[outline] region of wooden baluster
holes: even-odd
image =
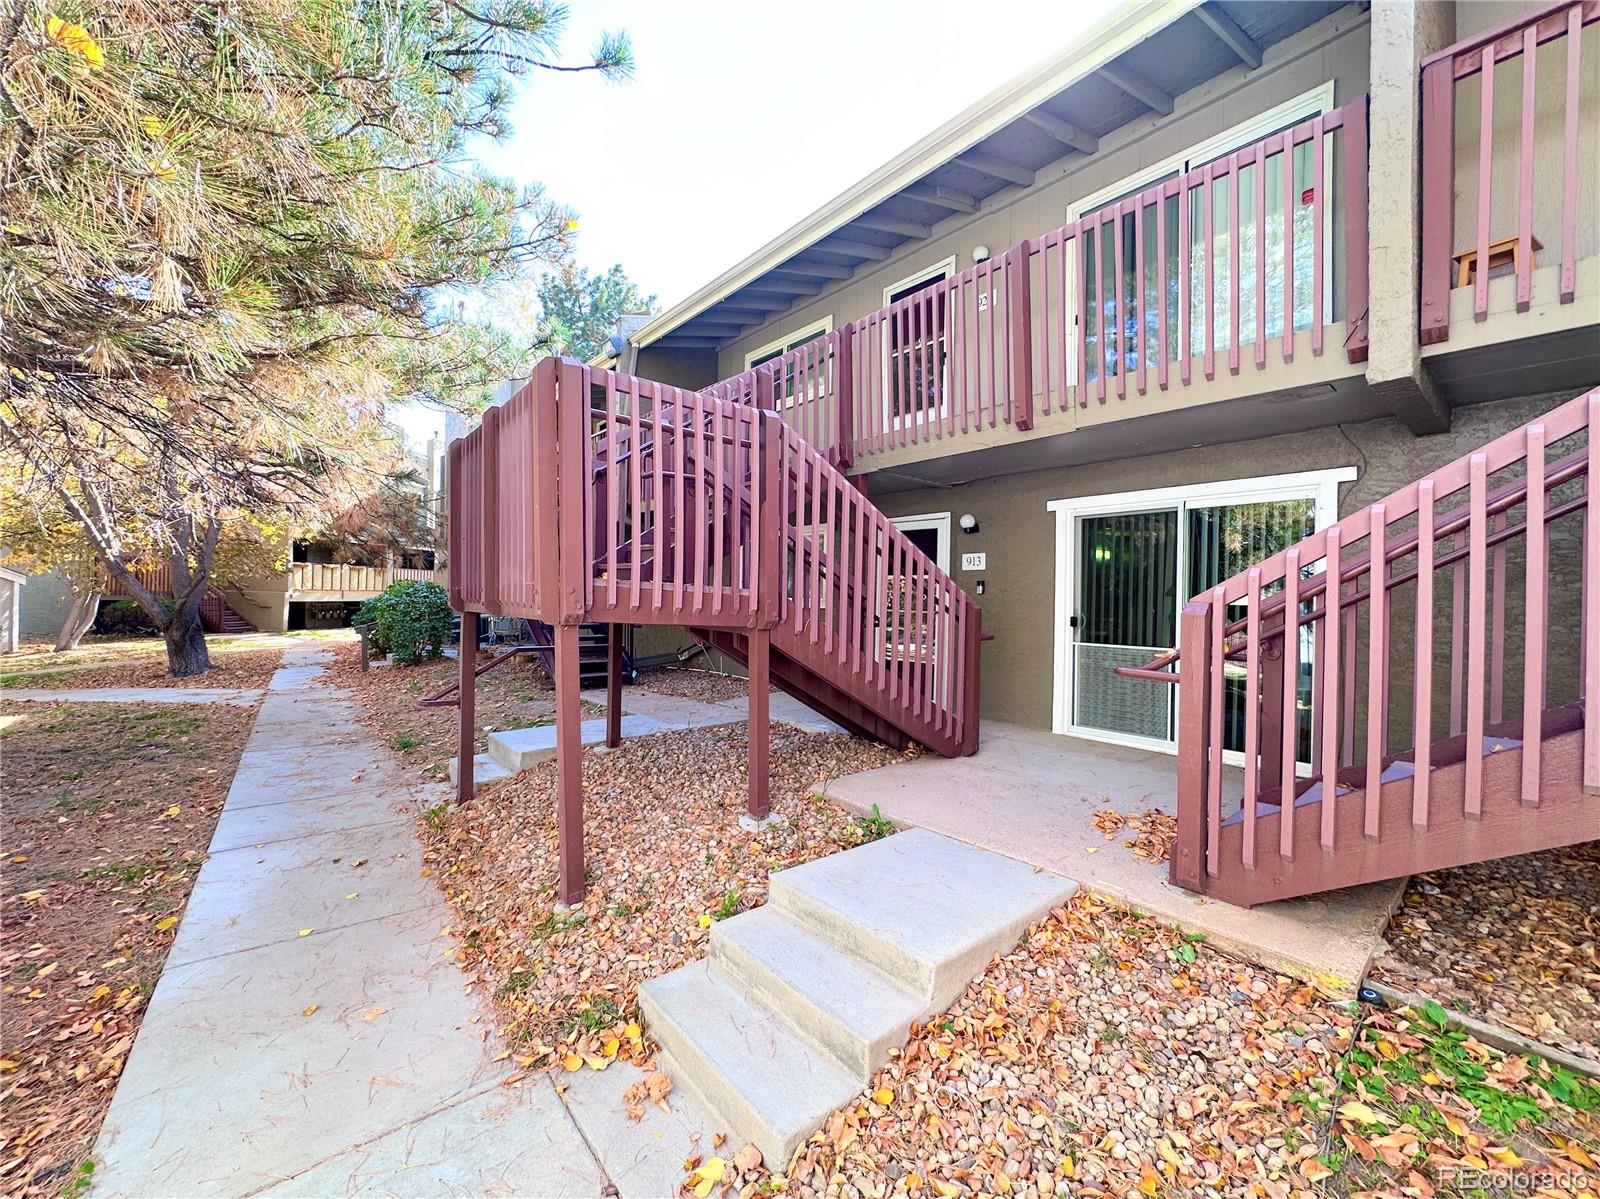
[[[1454,57],[1445,57],[1429,64],[1422,70],[1421,269],[1421,308],[1419,340],[1425,345],[1447,340],[1449,328],[1449,294],[1453,285],[1452,272],[1455,179],[1454,110]],[[1574,175],[1567,174],[1569,190]]]
[[[1588,433],[1585,525],[1582,594],[1584,656],[1583,673],[1584,744],[1583,785],[1591,794],[1600,789],[1600,393],[1591,393],[1588,402]]]
[[[1177,832],[1169,867],[1172,884],[1203,893],[1206,883],[1206,829],[1209,807],[1209,757],[1214,748],[1208,744],[1210,725],[1208,707],[1211,691],[1209,675],[1213,660],[1210,650],[1211,617],[1208,602],[1191,600],[1184,608],[1180,619],[1179,702],[1180,711]]]
[[[1412,824],[1419,828],[1426,828],[1429,820],[1429,795],[1431,782],[1433,638],[1434,603],[1434,481],[1430,477],[1418,483],[1418,528],[1415,653],[1414,665],[1413,762],[1414,768],[1413,785]]]
[[[1525,313],[1531,305],[1531,278],[1533,265],[1532,226],[1535,124],[1536,25],[1529,25],[1523,29],[1522,46],[1522,109],[1521,118],[1518,221],[1518,245],[1516,257],[1516,310]]]
[[[1561,210],[1561,249],[1559,283],[1560,303],[1571,303],[1575,299],[1577,202],[1580,185],[1578,145],[1581,96],[1581,49],[1582,17],[1581,6],[1575,4],[1567,10],[1566,46],[1567,50],[1565,103],[1563,137],[1563,190]]]
[[[1283,180],[1283,253],[1284,265],[1282,359],[1285,363],[1292,362],[1294,354],[1295,320],[1294,287],[1294,237],[1293,224],[1296,210],[1294,130],[1284,131]]]
[[[1164,186],[1157,190],[1156,218],[1158,267],[1157,318],[1158,359],[1157,376],[1159,389],[1166,390],[1169,385],[1168,316],[1169,277],[1168,264],[1168,234],[1166,216],[1166,190]]]
[[[1178,260],[1180,292],[1179,313],[1179,362],[1181,383],[1187,388],[1191,380],[1193,346],[1192,337],[1192,301],[1191,292],[1194,248],[1190,225],[1190,213],[1191,197],[1187,174],[1178,179],[1179,254]]]
[[[1474,319],[1480,323],[1488,317],[1489,254],[1492,207],[1493,112],[1494,106],[1494,48],[1492,44],[1482,49],[1481,60],[1480,124],[1477,202],[1477,231],[1474,288]]]
[[[1364,804],[1364,835],[1375,839],[1380,833],[1381,780],[1387,733],[1387,701],[1389,664],[1388,619],[1387,504],[1380,502],[1369,507],[1369,650],[1367,690],[1366,778]]]
[[[1285,860],[1293,860],[1295,847],[1294,830],[1298,731],[1299,579],[1301,552],[1298,546],[1291,546],[1285,553],[1283,648],[1282,657],[1282,714],[1279,774],[1280,784],[1280,856]]]
[[[1311,128],[1310,153],[1312,172],[1312,255],[1313,261],[1311,341],[1313,356],[1321,356],[1324,348],[1324,326],[1326,318],[1323,301],[1325,264],[1324,243],[1325,196],[1324,163],[1324,132],[1322,114],[1312,117]]]
[[[1229,209],[1228,218],[1229,253],[1229,273],[1228,288],[1230,337],[1228,352],[1228,367],[1231,374],[1239,374],[1241,362],[1240,349],[1242,292],[1240,239],[1241,233],[1240,199],[1241,181],[1239,152],[1235,151],[1228,158]]]
[[[1267,320],[1266,297],[1266,180],[1269,142],[1263,142],[1257,149],[1253,168],[1255,231],[1255,315],[1254,362],[1257,369],[1264,368],[1266,360],[1266,324]]]
[[[1147,340],[1145,334],[1145,325],[1147,318],[1147,302],[1145,292],[1145,256],[1143,230],[1144,222],[1143,196],[1139,196],[1131,202],[1134,233],[1134,279],[1130,347],[1134,356],[1136,373],[1136,388],[1139,395],[1144,395],[1147,389],[1146,372]]]
[[[1545,703],[1547,584],[1545,465],[1545,425],[1535,422],[1527,427],[1525,533],[1524,664],[1521,801],[1537,807],[1541,797],[1542,716]]]
[[[1259,760],[1261,755],[1261,647],[1262,629],[1260,608],[1262,572],[1260,566],[1253,566],[1247,572],[1246,609],[1246,684],[1245,707],[1243,865],[1250,870],[1255,867],[1257,799],[1260,788]]]
[[[1335,523],[1326,530],[1326,553],[1323,598],[1323,650],[1320,661],[1324,677],[1315,682],[1321,687],[1322,727],[1320,746],[1322,757],[1322,789],[1320,831],[1320,843],[1325,850],[1334,848],[1339,744],[1340,678],[1340,527]]]
[[[1207,382],[1215,378],[1215,332],[1217,313],[1215,279],[1216,240],[1215,235],[1214,201],[1215,179],[1210,167],[1202,170],[1202,216],[1204,227],[1202,238],[1205,254],[1205,299],[1203,312],[1205,322],[1204,361],[1203,372]]]
[[[1211,660],[1207,673],[1208,689],[1207,709],[1209,746],[1206,809],[1206,867],[1208,875],[1215,876],[1219,869],[1223,751],[1224,684],[1226,639],[1226,584],[1218,584],[1212,591],[1210,606],[1211,628],[1208,640]]]
[[[1481,814],[1484,743],[1486,572],[1487,525],[1485,508],[1487,457],[1481,452],[1471,454],[1469,468],[1469,538],[1468,583],[1469,598],[1466,701],[1468,706],[1466,716],[1465,809],[1468,816],[1475,818]]]

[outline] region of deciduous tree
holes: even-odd
[[[541,68],[627,74],[627,40],[606,36],[590,61],[568,67],[551,61],[566,12],[545,0],[403,0],[380,6],[345,0],[119,0],[16,0],[0,18],[0,414],[0,441],[20,465],[15,503],[46,493],[75,520],[101,559],[165,632],[171,672],[189,675],[209,666],[197,613],[226,527],[244,515],[339,510],[383,474],[389,449],[378,419],[386,397],[421,395],[471,405],[504,373],[513,347],[497,330],[441,320],[433,299],[442,291],[483,286],[531,264],[561,262],[569,249],[573,217],[536,188],[518,188],[466,162],[463,147],[471,135],[505,136],[511,74]],[[133,573],[147,542],[169,568],[175,604],[170,611]]]

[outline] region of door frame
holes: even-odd
[[[889,428],[897,430],[915,421],[921,410],[913,410],[902,416],[895,415],[893,408],[893,356],[892,345],[895,334],[892,321],[883,335],[881,382],[884,407],[884,418]],[[919,288],[932,283],[947,280],[956,273],[957,256],[951,255],[883,287],[883,308],[889,307],[892,294],[914,287]],[[948,414],[948,400],[949,382],[948,363],[941,363],[942,382],[941,393],[944,399],[938,412],[930,415],[929,419],[942,421]],[[946,328],[933,333],[935,341],[946,335]],[[949,299],[946,303],[947,319]]]
[[[1177,744],[1081,727],[1072,722],[1074,638],[1069,623],[1075,604],[1078,518],[1183,507],[1204,500],[1204,506],[1300,499],[1315,500],[1314,531],[1318,531],[1338,520],[1338,487],[1357,478],[1357,467],[1344,467],[1061,499],[1048,502],[1046,508],[1055,515],[1055,569],[1054,632],[1051,731],[1058,734],[1176,754]],[[1177,569],[1179,614],[1188,597],[1182,593],[1186,567],[1187,531],[1180,520]]]
[[[928,513],[888,518],[890,523],[902,531],[934,529],[937,533],[935,563],[945,575],[950,575],[950,562],[952,519],[952,511],[947,511],[940,513]]]

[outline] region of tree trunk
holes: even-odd
[[[103,594],[103,587],[96,583],[86,594],[73,596],[72,603],[54,646],[55,653],[75,649],[92,626],[97,616],[98,606]]]
[[[164,630],[164,636],[168,660],[169,674],[175,677],[191,676],[209,670],[211,665],[202,623],[197,611],[186,616],[181,607],[172,614]]]

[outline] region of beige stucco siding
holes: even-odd
[[[1037,183],[970,216],[956,216],[938,225],[934,238],[901,248],[887,260],[867,268],[722,347],[717,362],[719,378],[740,372],[748,352],[831,315],[835,327],[883,307],[885,288],[954,255],[958,271],[972,265],[972,248],[983,243],[996,255],[1024,238],[1035,237],[1064,223],[1070,204],[1332,80],[1336,106],[1368,90],[1368,18],[1363,12],[1347,8],[1268,51],[1262,71],[1231,70],[1178,98],[1173,115],[1136,121],[1102,139],[1099,153],[1086,160],[1076,155],[1041,170]],[[1342,247],[1335,243],[1333,260],[1341,259]]]
[[[1567,37],[1560,37],[1537,48],[1535,74],[1535,145],[1533,178],[1532,235],[1542,246],[1533,256],[1536,267],[1560,263],[1562,198],[1566,184],[1563,169],[1564,120],[1567,85]],[[1518,233],[1523,106],[1522,102],[1524,59],[1520,54],[1499,63],[1493,71],[1493,109],[1489,239],[1493,243]],[[1600,141],[1592,133],[1600,124],[1600,71],[1592,65],[1600,59],[1600,22],[1583,28],[1578,151],[1577,255],[1581,258],[1600,254]],[[1454,252],[1470,248],[1477,240],[1481,104],[1484,77],[1481,72],[1459,82],[1455,91]],[[1457,5],[1458,41],[1547,5],[1534,3],[1486,2]]]
[[[1056,516],[1046,508],[1050,501],[1341,467],[1355,467],[1357,479],[1341,486],[1339,513],[1357,510],[1555,406],[1564,396],[1544,396],[1475,406],[1458,412],[1450,433],[1414,438],[1398,421],[1386,419],[1240,443],[1090,465],[1006,476],[946,489],[906,491],[872,497],[889,516],[942,512],[974,514],[981,525],[976,535],[955,532],[951,552],[954,565],[964,552],[986,552],[985,593],[980,599],[985,631],[995,636],[982,650],[983,716],[1043,729],[1051,726],[1055,652]],[[1566,544],[1558,531],[1551,542],[1552,628],[1561,628],[1560,613],[1576,609],[1576,543]],[[1555,700],[1575,689],[1575,663],[1552,653],[1549,686]],[[1394,737],[1408,729],[1409,693],[1399,686],[1391,697]],[[1396,664],[1409,660],[1411,634],[1398,617],[1393,641]],[[1514,635],[1508,639],[1507,677],[1520,683],[1521,658]],[[1512,557],[1509,611],[1520,606],[1520,559]],[[1448,629],[1448,586],[1440,586],[1438,628]],[[1507,687],[1507,711],[1518,711],[1519,685]],[[954,577],[970,592],[978,574],[957,570]]]

